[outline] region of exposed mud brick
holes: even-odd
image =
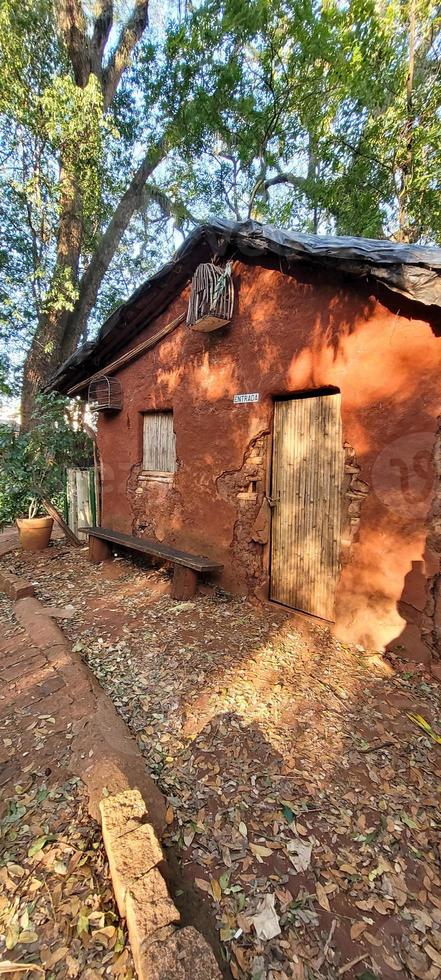
[[[4,569],[0,569],[0,591],[4,592],[8,597],[14,601],[26,597],[30,597],[34,596],[34,586],[29,582],[24,579],[20,578]]]
[[[222,975],[212,951],[200,933],[191,926],[178,931],[163,943],[152,943],[148,949],[146,958],[147,962],[140,973],[135,957],[135,962],[140,980],[221,980]]]
[[[64,635],[58,626],[49,616],[44,614],[44,609],[36,598],[25,598],[19,600],[16,604],[14,611],[17,619],[27,632],[33,644],[41,648],[51,647],[67,643],[66,642]]]
[[[99,805],[101,817],[103,835],[107,849],[113,841],[127,833],[138,828],[147,814],[147,809],[141,793],[136,789],[131,789],[103,799]]]
[[[16,529],[9,531],[3,531],[1,535],[0,544],[0,558],[1,558],[14,551],[19,548],[19,542],[18,531]]]
[[[39,651],[37,654],[28,658],[23,657],[19,663],[3,668],[0,665],[0,682],[5,683],[22,677],[39,670],[40,668],[44,668],[47,664],[46,658]]]
[[[239,468],[223,470],[216,478],[216,488],[220,498],[228,504],[237,501],[238,508],[234,524],[231,551],[234,562],[235,576],[240,575],[247,584],[250,593],[263,584],[264,578],[263,567],[262,534],[265,539],[265,517],[269,522],[268,507],[264,493],[265,489],[265,466],[264,461],[266,457],[267,434],[261,433],[252,439],[248,445],[243,447],[244,454]],[[250,492],[251,485],[255,485],[255,492]]]
[[[53,675],[49,670],[46,677],[36,686],[37,696],[40,698],[45,698],[65,687],[64,681],[57,675]]]
[[[195,595],[197,590],[198,576],[196,572],[191,569],[176,565],[174,571],[171,592],[172,598],[180,600],[186,600],[190,599]]]
[[[126,918],[132,952],[139,976],[149,976],[143,972],[148,946],[160,929],[162,931],[179,923],[180,915],[168,893],[167,887],[159,871],[155,868],[134,883],[126,895]]]
[[[116,899],[121,915],[126,916],[126,899],[128,889],[132,889],[139,878],[152,870],[163,860],[163,853],[153,828],[150,824],[144,824],[136,830],[114,840],[109,843],[103,832]]]
[[[41,651],[37,647],[31,646],[27,642],[14,651],[4,652],[0,650],[0,670],[12,667],[22,662],[29,661],[33,656],[41,655]]]
[[[11,705],[16,703],[16,699],[23,696],[29,700],[39,700],[42,696],[42,686],[52,681],[60,683],[59,679],[51,676],[51,670],[46,661],[39,669],[35,679],[26,674],[21,674],[10,682],[10,687],[8,693],[8,699]]]

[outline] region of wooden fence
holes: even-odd
[[[81,539],[86,539],[87,535],[78,531],[78,527],[99,525],[100,521],[99,508],[99,496],[94,468],[86,469],[67,469],[67,522],[71,530]]]

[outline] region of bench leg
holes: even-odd
[[[196,594],[198,577],[196,572],[191,569],[179,565],[175,565],[171,593],[171,595],[174,599],[185,600],[191,599]]]
[[[89,537],[89,545],[88,558],[90,562],[97,563],[108,560],[112,560],[113,557],[111,548],[108,542],[102,540],[91,535]]]

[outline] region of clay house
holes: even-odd
[[[92,558],[105,557],[111,544],[137,545],[175,563],[175,595],[191,595],[199,573],[231,593],[253,595],[330,622],[339,638],[371,648],[390,648],[407,657],[427,662],[440,657],[441,444],[439,431],[441,358],[441,249],[349,238],[323,238],[284,231],[250,221],[235,223],[216,219],[196,229],[168,262],[108,318],[95,341],[86,344],[64,364],[52,381],[53,388],[73,396],[79,394],[99,410],[97,440],[102,471],[102,529],[91,538]]]

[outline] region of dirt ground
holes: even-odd
[[[73,617],[62,621],[63,628],[99,679],[135,735],[149,769],[167,799],[167,833],[163,839],[172,863],[178,861],[185,883],[193,883],[201,916],[211,917],[222,947],[228,976],[256,980],[279,980],[344,976],[364,980],[404,976],[435,980],[441,975],[440,783],[440,686],[417,667],[336,642],[325,628],[269,604],[260,607],[210,591],[187,603],[169,598],[169,574],[124,558],[99,567],[88,564],[85,552],[57,543],[41,556],[10,555],[1,561],[35,583],[37,596],[51,605],[74,606]]]
[[[88,814],[88,796],[81,780],[68,774],[67,759],[72,727],[60,710],[61,694],[41,655],[15,620],[12,603],[0,594],[0,973],[4,973],[9,962],[8,976],[14,980],[25,975],[30,978],[100,980],[105,977],[130,979],[135,976],[124,924],[119,920],[99,825]]]

